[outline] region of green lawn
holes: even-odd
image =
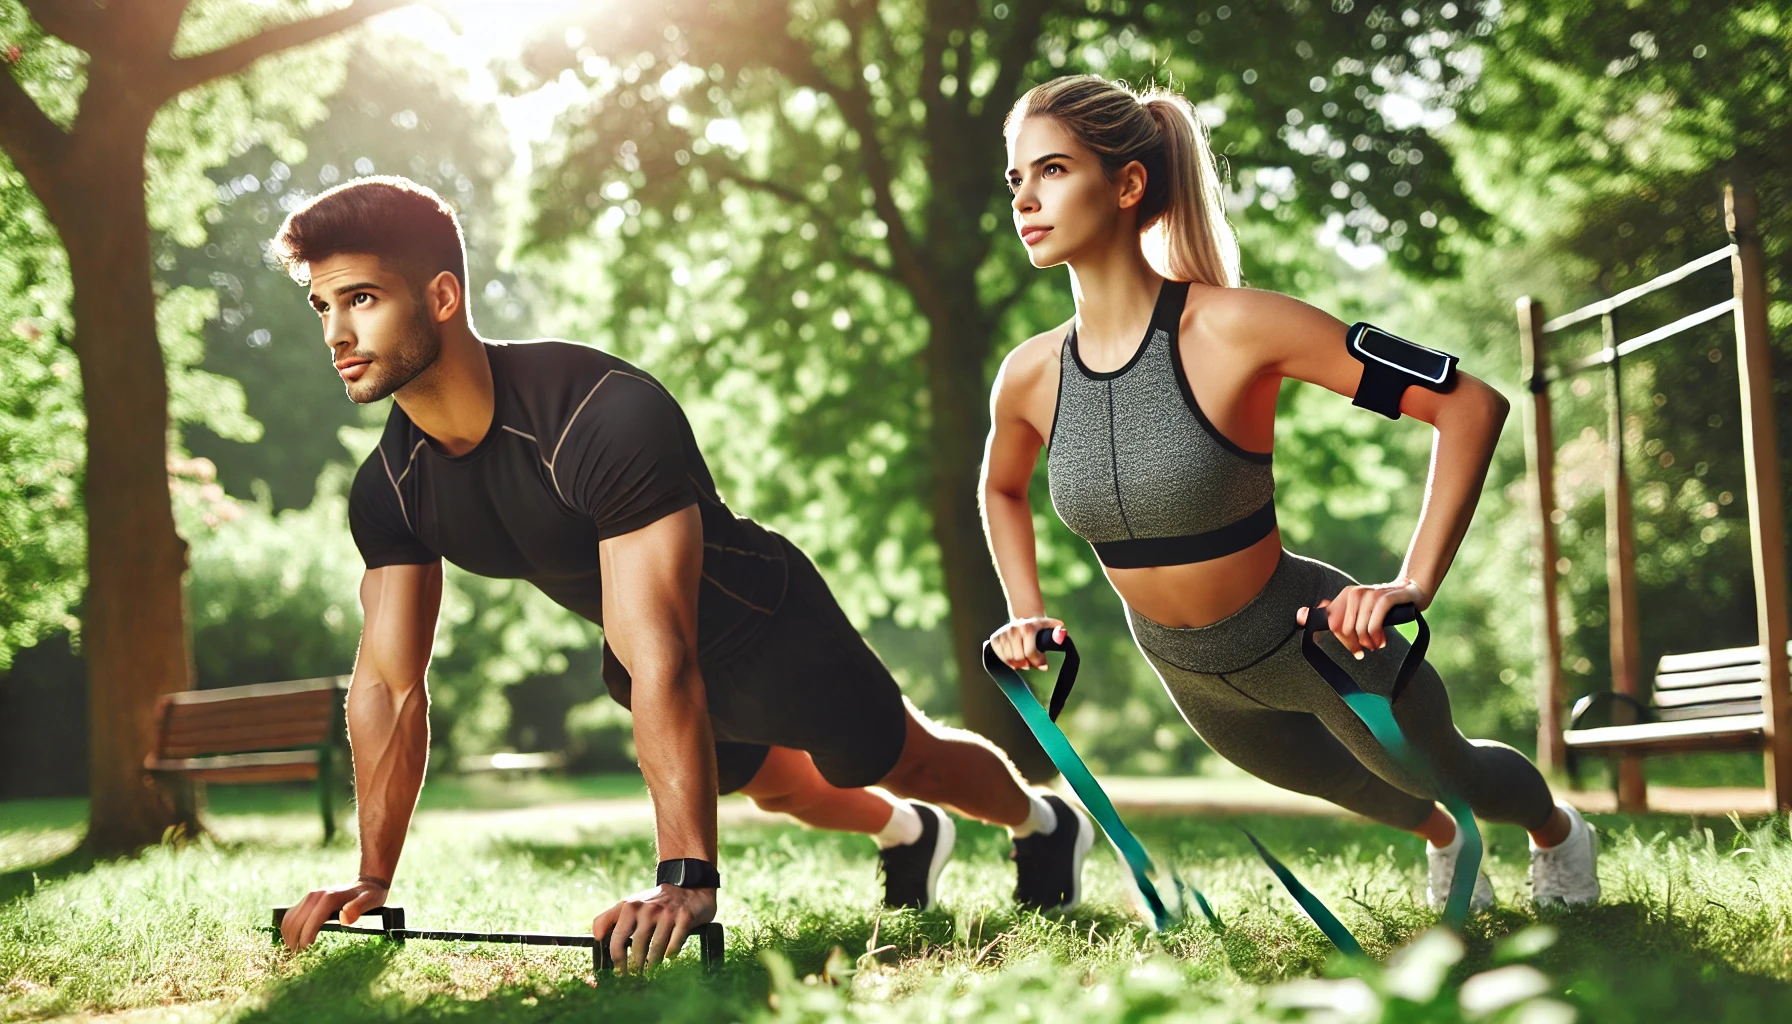
[[[1092,856],[1084,907],[1062,919],[1012,910],[1005,837],[996,830],[961,822],[959,852],[943,884],[943,911],[878,914],[873,854],[868,840],[764,823],[723,827],[727,968],[707,977],[687,954],[648,979],[592,979],[588,952],[414,943],[403,948],[333,935],[299,956],[276,949],[265,930],[269,907],[354,874],[353,845],[318,846],[317,820],[304,790],[218,791],[210,801],[215,834],[180,848],[158,847],[133,860],[97,864],[74,852],[83,808],[74,800],[0,804],[0,1020],[111,1013],[126,1021],[598,1020],[1179,1021],[1185,1020],[1465,1020],[1463,1005],[1537,995],[1475,1020],[1640,1022],[1792,1020],[1792,845],[1781,822],[1602,817],[1604,904],[1592,910],[1536,916],[1524,899],[1525,837],[1515,829],[1490,830],[1491,872],[1502,906],[1471,921],[1463,948],[1435,933],[1402,952],[1389,969],[1328,958],[1328,946],[1258,864],[1238,826],[1250,827],[1338,912],[1379,962],[1424,934],[1435,918],[1414,902],[1422,886],[1422,842],[1378,826],[1332,818],[1138,819],[1140,838],[1213,899],[1227,926],[1222,935],[1197,922],[1153,938],[1125,910],[1116,860],[1104,849]],[[581,931],[595,912],[650,877],[653,855],[645,816],[599,814],[619,804],[567,802],[639,795],[638,779],[512,783],[432,781],[393,895],[416,925]]]

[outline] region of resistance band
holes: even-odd
[[[1029,729],[1125,862],[1134,883],[1150,911],[1154,928],[1160,931],[1169,927],[1179,914],[1166,905],[1153,882],[1154,866],[1141,844],[1122,821],[1111,801],[1054,720],[1063,703],[1055,697],[1053,713],[1048,715],[1016,670],[1006,664],[986,641],[983,647],[983,662],[988,673],[1022,717]],[[1060,671],[1058,687],[1066,697],[1081,665],[1073,640],[1066,637],[1061,645],[1055,640],[1052,629],[1040,630],[1036,640],[1040,651],[1062,651],[1066,657]],[[1192,886],[1186,886],[1215,930],[1224,926],[1203,894]],[[1186,887],[1179,877],[1174,880],[1179,892]]]
[[[1454,821],[1463,839],[1443,916],[1445,922],[1458,930],[1465,922],[1483,854],[1483,841],[1467,801],[1456,791],[1446,788],[1410,744],[1394,718],[1392,702],[1398,700],[1428,651],[1430,629],[1413,604],[1401,604],[1391,609],[1383,622],[1388,626],[1416,622],[1419,630],[1397,673],[1389,699],[1365,691],[1317,644],[1318,633],[1329,631],[1329,609],[1311,608],[1302,641],[1302,652],[1308,662],[1359,717],[1392,759],[1434,792]]]
[[[1107,796],[1055,722],[1074,686],[1081,659],[1068,636],[1061,644],[1048,628],[1039,632],[1035,642],[1041,652],[1063,651],[1066,656],[1051,696],[1049,714],[1016,670],[1004,663],[986,642],[983,651],[984,666],[1125,861],[1136,886],[1152,912],[1154,927],[1162,931],[1174,918],[1150,879],[1155,870],[1143,847],[1124,824]],[[1303,655],[1386,749],[1392,759],[1436,791],[1464,837],[1443,919],[1458,929],[1465,920],[1482,856],[1481,837],[1465,800],[1441,785],[1406,739],[1393,716],[1391,701],[1362,690],[1317,644],[1317,634],[1329,630],[1329,615],[1310,614],[1303,638]],[[1247,830],[1246,836],[1270,870],[1333,945],[1349,955],[1363,955],[1360,944],[1336,916]],[[1416,621],[1420,630],[1396,676],[1391,698],[1397,700],[1422,662],[1429,643],[1429,627],[1411,604],[1394,607],[1385,619],[1387,626]],[[1217,929],[1223,926],[1205,896],[1190,885],[1190,891],[1207,918]],[[1179,892],[1185,884],[1172,873]]]

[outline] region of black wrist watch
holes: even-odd
[[[657,884],[669,884],[685,888],[708,889],[719,888],[720,876],[715,866],[708,861],[690,858],[661,861],[658,866],[656,880]]]

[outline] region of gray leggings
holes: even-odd
[[[1252,774],[1281,788],[1317,796],[1380,822],[1410,831],[1430,817],[1437,794],[1392,761],[1360,720],[1303,658],[1295,610],[1334,597],[1354,580],[1328,564],[1285,551],[1269,582],[1245,607],[1217,623],[1197,628],[1167,627],[1128,611],[1134,636],[1189,725],[1214,751]],[[1435,669],[1423,663],[1394,707],[1396,722],[1441,782],[1466,797],[1477,817],[1537,829],[1553,814],[1553,798],[1542,775],[1522,754],[1503,743],[1467,740],[1453,725],[1447,693]],[[1329,633],[1319,635],[1321,645],[1365,691],[1387,697],[1409,644],[1390,627],[1387,646],[1355,661]]]

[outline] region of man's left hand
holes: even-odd
[[[597,916],[592,923],[592,934],[599,942],[608,939],[612,960],[622,972],[642,971],[677,953],[693,930],[713,921],[716,911],[716,890],[690,888],[661,884],[630,896]]]

